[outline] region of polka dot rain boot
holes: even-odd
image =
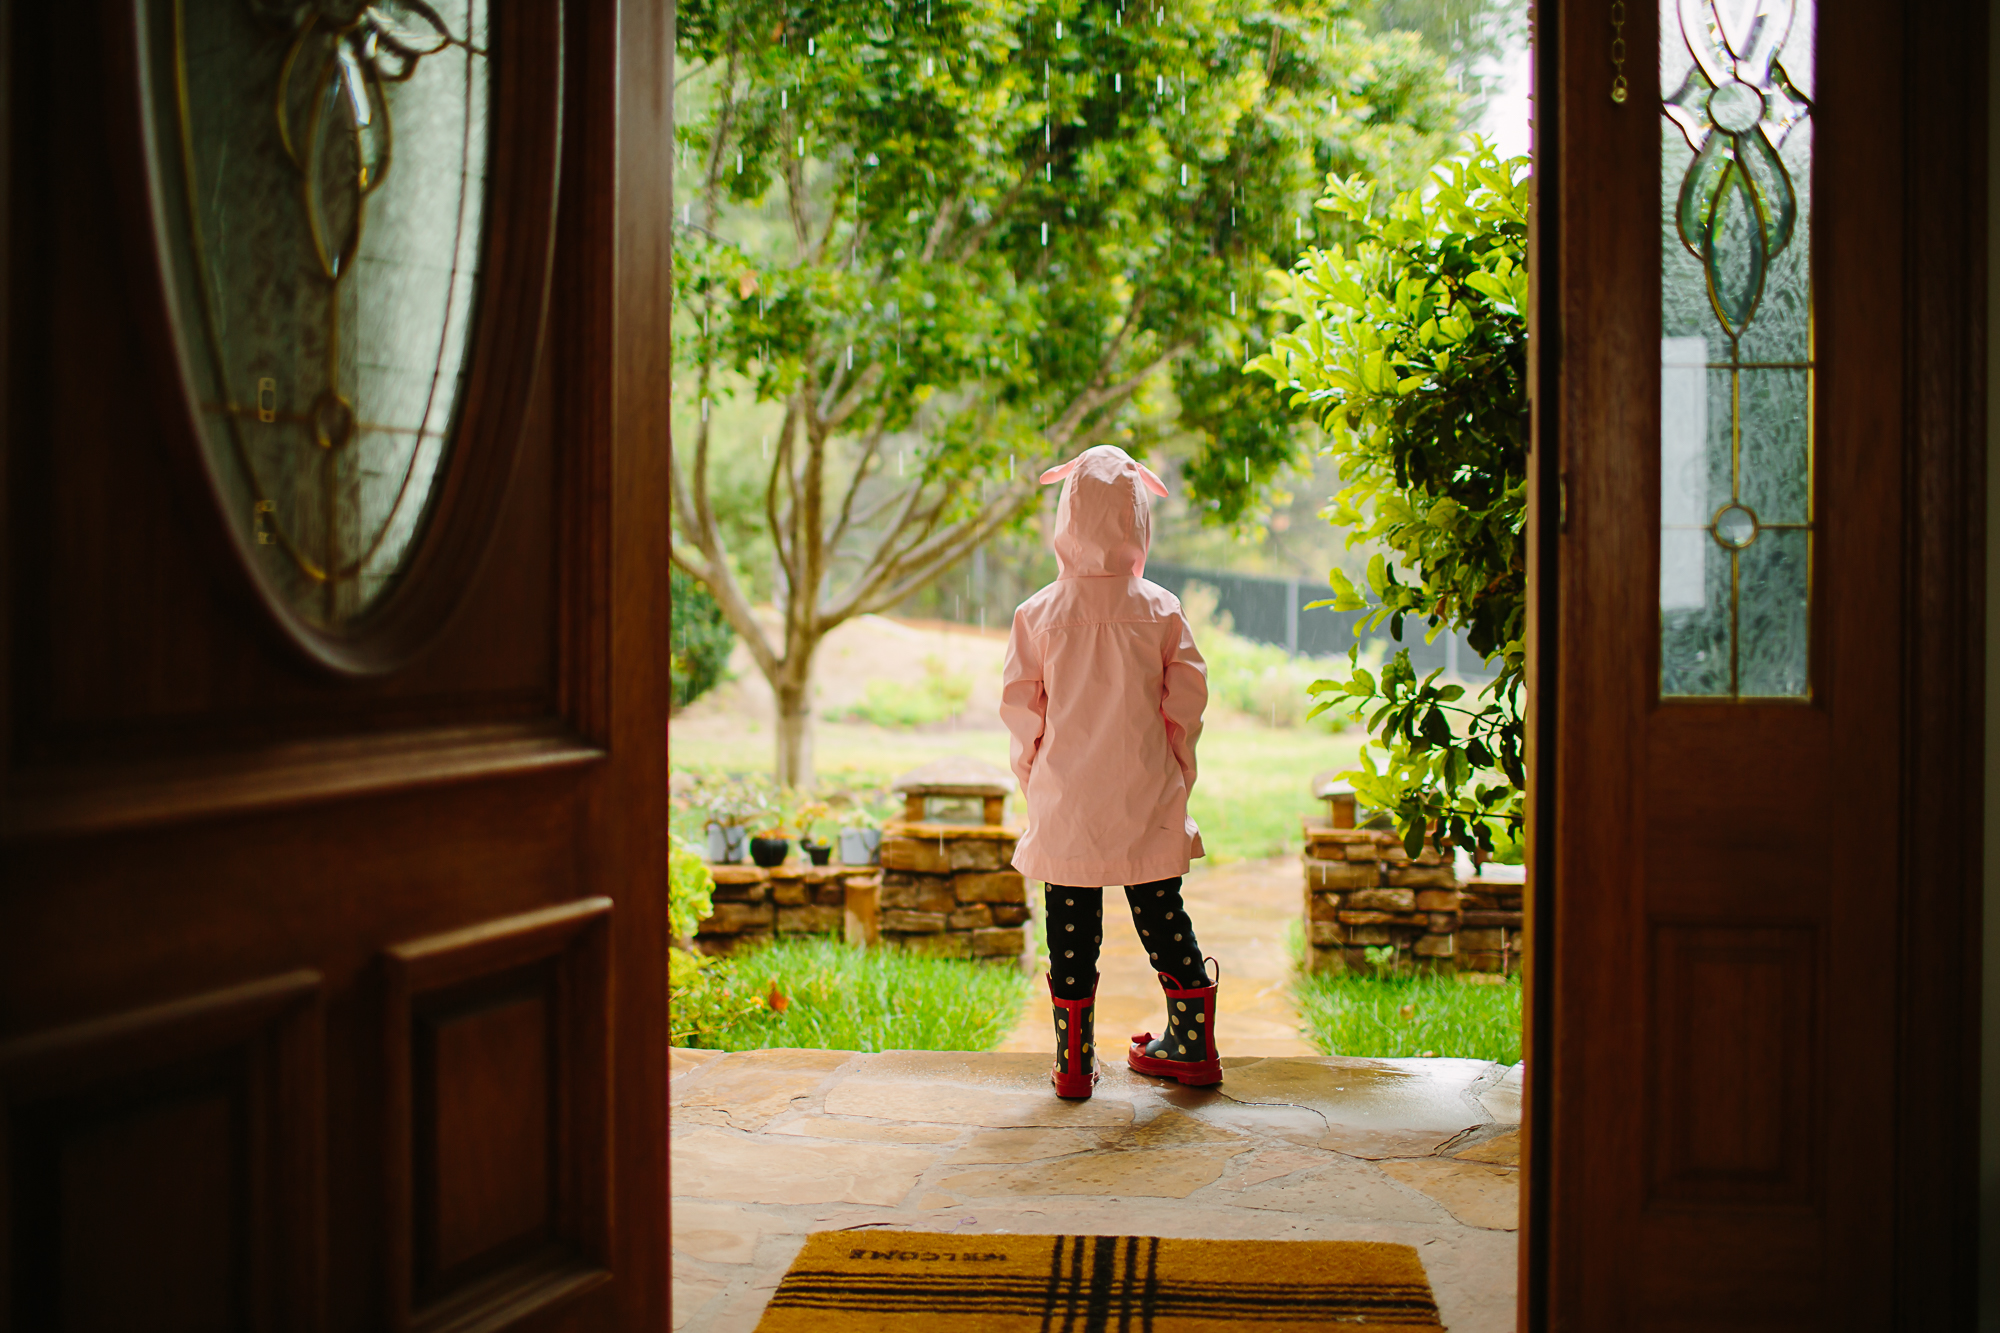
[[[1158,973],[1166,999],[1168,1016],[1165,1036],[1156,1039],[1150,1031],[1133,1035],[1127,1065],[1137,1074],[1174,1079],[1187,1086],[1209,1086],[1222,1081],[1222,1072],[1215,1042],[1216,1000],[1219,983],[1219,966],[1212,957],[1206,961],[1214,976],[1207,986],[1183,989],[1172,976]]]
[[[1056,1026],[1057,1048],[1050,1079],[1059,1098],[1086,1099],[1091,1097],[1098,1078],[1095,1068],[1093,1015],[1097,978],[1093,976],[1091,996],[1081,999],[1064,999],[1054,995],[1052,976],[1049,982]]]

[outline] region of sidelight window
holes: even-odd
[[[1665,698],[1804,699],[1811,695],[1808,639],[1813,534],[1813,326],[1810,219],[1814,0],[1661,0],[1662,156],[1660,690]]]

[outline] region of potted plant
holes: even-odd
[[[756,824],[750,842],[750,852],[753,862],[760,867],[773,868],[783,864],[788,852],[793,830],[793,820],[789,803],[782,798],[766,804],[764,815]]]
[[[821,801],[810,801],[801,806],[794,816],[794,823],[798,831],[801,850],[805,852],[813,865],[824,866],[828,864],[833,848],[832,843],[813,837],[813,831],[816,825],[826,820],[831,813],[828,805]]]
[[[739,864],[743,860],[749,827],[762,804],[753,794],[738,784],[732,784],[718,789],[706,803],[707,814],[705,856],[711,864]]]
[[[881,835],[881,819],[859,803],[845,817],[838,836],[841,863],[852,865],[871,865],[879,862]]]

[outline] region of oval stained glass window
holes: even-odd
[[[418,547],[439,490],[461,403],[484,242],[489,146],[488,0],[156,0],[148,22],[157,180],[182,349],[203,450],[241,544],[273,598],[312,629],[337,635],[357,629],[395,587]]]

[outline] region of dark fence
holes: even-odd
[[[1296,654],[1319,657],[1343,656],[1356,644],[1355,627],[1364,612],[1339,612],[1330,608],[1306,609],[1309,602],[1330,598],[1332,594],[1324,580],[1287,579],[1219,571],[1149,559],[1145,577],[1181,597],[1189,582],[1199,582],[1216,590],[1219,613],[1227,613],[1237,634],[1255,641],[1281,646]],[[1495,674],[1459,636],[1440,634],[1434,642],[1425,643],[1423,624],[1408,621],[1401,644],[1391,638],[1386,626],[1363,637],[1363,644],[1381,640],[1385,658],[1405,646],[1419,677],[1440,666],[1468,680],[1486,679]]]

